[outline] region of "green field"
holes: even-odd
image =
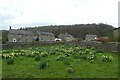
[[[100,51],[93,48],[88,48],[70,45],[54,45],[50,46],[42,46],[38,47],[22,48],[7,50],[2,50],[2,73],[3,78],[118,78],[118,57],[117,53],[107,52]]]

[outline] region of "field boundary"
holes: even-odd
[[[120,43],[113,43],[115,42],[111,43],[113,42],[106,43],[92,42],[77,42],[73,41],[69,42],[62,42],[48,41],[43,41],[39,42],[26,42],[28,43],[24,42],[15,43],[11,42],[8,42],[5,44],[0,45],[2,46],[2,49],[10,49],[17,48],[32,47],[39,46],[50,45],[59,44],[63,44],[76,45],[84,47],[95,47],[97,49],[106,51],[110,51],[111,52],[112,51],[119,52],[120,44]]]
[[[19,48],[30,47],[41,46],[50,45],[59,44],[63,44],[65,42],[61,42],[49,41],[41,41],[39,42],[15,42],[17,43],[12,42],[8,42],[5,44],[1,44],[3,50],[4,49],[8,49]]]
[[[112,42],[105,43],[95,42],[66,42],[66,44],[75,45],[85,47],[94,47],[99,50],[107,51],[114,52],[118,52],[119,54],[120,43]]]

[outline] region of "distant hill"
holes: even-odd
[[[51,32],[55,34],[55,38],[56,37],[61,33],[66,33],[67,31],[67,33],[72,35],[77,38],[84,38],[86,34],[96,34],[98,36],[111,36],[113,33],[114,27],[110,25],[101,23],[99,24],[82,24],[68,25],[56,25],[44,26],[40,26],[32,28],[31,27],[27,28],[21,28],[22,30],[35,31],[44,31]]]

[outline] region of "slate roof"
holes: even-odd
[[[9,33],[16,34],[20,35],[18,34],[25,35],[33,35],[33,33],[29,31],[20,30],[16,30],[13,29],[9,30]]]
[[[41,32],[37,31],[37,34],[42,35],[54,36],[54,34],[50,32]]]
[[[36,32],[22,30],[16,30],[13,29],[9,30],[9,33],[15,34],[19,35],[17,34],[26,35],[43,35],[54,36],[54,34],[50,32],[44,32],[34,31]]]
[[[94,37],[92,36],[97,37],[97,35],[89,34],[87,34],[86,37],[89,37],[87,36],[92,37]]]
[[[60,34],[59,37],[61,36],[64,37],[74,37],[72,35],[68,34]]]

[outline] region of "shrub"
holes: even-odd
[[[64,55],[60,55],[55,59],[58,60],[62,61],[66,58],[65,57]]]
[[[42,56],[40,57],[47,57],[48,55],[49,54],[45,51],[43,53],[42,51],[40,55]]]
[[[90,63],[94,63],[94,60],[90,60]]]
[[[87,56],[88,61],[89,60],[92,60],[96,58],[96,56],[94,55],[91,55]]]
[[[103,55],[102,57],[102,61],[109,62],[113,60],[113,58],[114,57],[110,56]]]
[[[27,53],[26,56],[27,57],[31,57],[31,54]]]
[[[48,62],[47,61],[44,61],[40,62],[37,66],[38,69],[42,69],[48,67]]]
[[[80,59],[81,57],[81,55],[77,54],[76,54],[72,56],[76,59]]]
[[[87,59],[87,56],[85,55],[81,55],[82,60],[83,59]]]
[[[51,55],[54,55],[55,53],[55,51],[49,51],[50,56]]]
[[[74,72],[73,68],[66,68],[66,71],[69,73],[73,73]]]
[[[64,61],[65,66],[66,65],[70,65],[70,61],[67,57]]]
[[[41,57],[39,56],[41,55],[37,55],[36,57],[35,55],[35,61],[39,61]]]
[[[8,65],[13,64],[15,60],[12,58],[8,58],[6,61],[6,62]]]

